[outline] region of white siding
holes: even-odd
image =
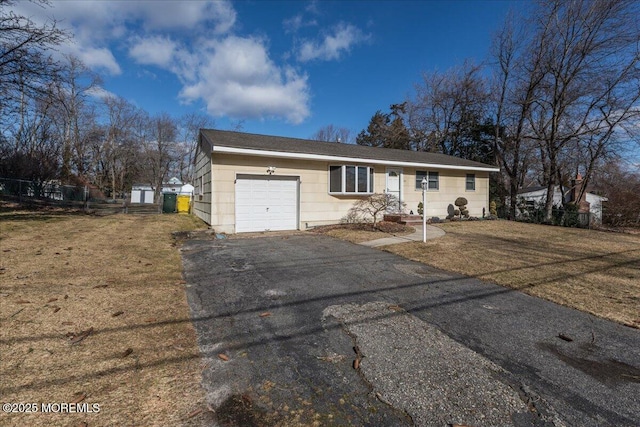
[[[211,164],[213,181],[211,197],[212,205],[210,225],[219,232],[236,233],[236,175],[241,174],[260,175],[267,176],[267,168],[271,166],[276,167],[274,176],[300,176],[298,229],[304,229],[308,227],[339,222],[353,205],[355,201],[362,199],[365,195],[329,195],[329,166],[340,163],[312,160],[283,159],[221,153],[214,153]],[[460,196],[466,197],[469,202],[467,206],[472,216],[481,216],[483,207],[488,210],[489,184],[489,172],[476,172],[476,191],[465,191],[466,171],[435,170],[439,172],[440,181],[438,191],[428,191],[426,216],[446,217],[448,207]],[[421,191],[415,189],[415,169],[404,167],[402,175],[402,199],[406,204],[406,211],[412,210],[417,214],[417,205],[422,199]],[[386,166],[376,164],[374,178],[374,192],[381,193],[386,189]],[[363,160],[359,162],[355,161],[350,164],[372,166]]]
[[[195,178],[193,196],[193,214],[201,219],[208,224],[211,224],[212,206],[212,193],[213,189],[212,182],[212,177],[211,154],[210,147],[202,147],[208,143],[200,141],[197,149],[195,163]]]

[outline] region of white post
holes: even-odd
[[[426,177],[423,177],[421,184],[422,189],[423,201],[423,242],[426,242],[426,231],[427,227],[426,220],[426,192],[428,183]]]

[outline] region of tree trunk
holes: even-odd
[[[545,201],[545,221],[551,224],[553,216],[553,206],[554,196],[556,181],[557,168],[556,157],[554,153],[550,153],[549,158],[549,165],[547,181],[547,191]]]
[[[112,190],[111,188],[112,194],[112,200],[116,201],[116,177],[115,166],[116,165],[112,164],[111,169],[111,178]]]

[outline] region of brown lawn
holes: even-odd
[[[60,403],[99,404],[99,413],[53,414],[0,414],[0,425],[59,426],[170,425],[201,425],[207,414],[203,391],[200,386],[201,362],[181,276],[181,262],[176,241],[172,237],[172,231],[197,229],[203,225],[189,215],[154,215],[148,216],[118,215],[99,217],[55,211],[28,212],[9,209],[4,205],[0,210],[0,352],[2,361],[0,369],[0,393],[3,402],[37,403]]]
[[[421,242],[404,243],[385,247],[384,250],[439,268],[475,277],[492,282],[631,326],[640,327],[640,235],[565,228],[504,221],[479,221],[475,222],[459,222],[437,225],[448,233],[442,238]]]
[[[324,234],[354,243],[359,243],[367,241],[379,239],[392,236],[400,236],[413,233],[416,230],[412,227],[390,222],[381,221],[374,227],[368,223],[343,224],[331,225],[315,227],[312,231],[318,233]]]

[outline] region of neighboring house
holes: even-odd
[[[154,198],[155,192],[153,186],[146,184],[135,184],[132,186],[131,197],[131,203],[147,203],[149,204],[154,203]],[[170,180],[162,185],[162,193],[188,194],[191,195],[193,191],[193,186],[189,184],[184,184],[176,177],[172,177]]]
[[[172,177],[172,178],[168,180],[168,182],[163,183],[162,188],[162,193],[179,193],[182,187],[183,187],[183,183],[176,177]]]
[[[219,232],[233,233],[272,230],[293,230],[340,222],[356,201],[374,193],[392,193],[406,204],[406,211],[417,211],[418,204],[422,199],[421,180],[426,176],[428,183],[426,216],[446,217],[449,208],[460,195],[467,198],[470,215],[480,216],[489,203],[489,173],[500,171],[496,167],[441,154],[389,149],[234,132],[202,129],[200,133],[196,157],[193,213]]]
[[[591,222],[598,224],[602,223],[603,202],[607,201],[606,197],[600,196],[589,192],[585,192],[580,200],[577,200],[583,183],[582,177],[579,173],[575,180],[573,180],[569,186],[564,186],[561,190],[560,186],[555,186],[553,197],[553,206],[561,206],[565,203],[576,202],[576,199],[579,207],[579,212],[589,212],[591,215]],[[518,190],[518,199],[523,201],[525,205],[532,208],[537,207],[544,206],[546,199],[547,187],[530,187]],[[516,215],[520,215],[520,209],[517,209]]]

